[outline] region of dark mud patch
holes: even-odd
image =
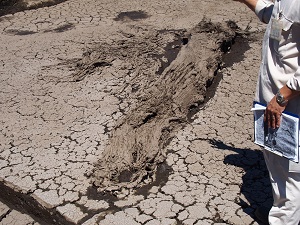
[[[187,44],[186,35],[185,36],[186,31],[184,30],[180,31],[162,30],[161,29],[160,33],[170,32],[174,32],[175,36],[175,37],[174,41],[167,44],[165,48],[164,46],[164,54],[157,55],[153,55],[151,56],[160,60],[161,65],[159,68],[156,72],[158,75],[162,74],[165,69],[175,60],[181,48],[181,46]]]
[[[97,187],[96,186],[92,186],[90,187],[89,187],[86,193],[86,194],[88,198],[89,199],[101,201],[99,200],[103,200],[109,203],[110,204],[110,208],[113,210],[117,208],[113,203],[119,200],[117,196],[107,192],[101,192],[101,193],[97,191]]]
[[[245,57],[244,54],[244,53],[250,49],[249,43],[249,39],[244,36],[240,35],[238,35],[235,40],[235,42],[234,44],[228,53],[229,54],[224,55],[223,60],[223,67],[231,67],[235,63],[243,61]]]
[[[190,31],[191,37],[187,44],[183,45],[175,60],[164,70],[160,76],[156,76],[156,80],[152,82],[150,86],[138,91],[143,97],[138,105],[118,122],[116,127],[112,132],[110,140],[108,145],[104,151],[102,159],[99,160],[91,174],[94,185],[99,187],[98,191],[112,191],[124,188],[139,188],[155,180],[146,178],[153,178],[159,164],[165,160],[167,154],[165,148],[172,139],[178,130],[182,129],[187,123],[187,116],[192,105],[203,103],[205,98],[208,85],[213,79],[222,62],[224,51],[224,47],[228,49],[236,36],[236,31],[237,27],[231,22],[215,24],[205,18],[195,28]],[[120,179],[121,174],[125,174],[126,179]]]
[[[49,7],[66,1],[68,0],[50,0],[37,2],[36,4],[30,5],[27,4],[26,1],[22,0],[0,0],[0,17],[9,14],[13,14],[21,11],[33,9],[36,9],[44,7]]]
[[[82,212],[86,213],[89,215],[79,221],[79,225],[83,223],[89,219],[94,215],[98,214],[98,221],[103,220],[107,214],[111,213],[112,214],[121,210],[129,206],[120,207],[116,206],[115,202],[129,198],[132,195],[128,193],[120,198],[118,195],[119,193],[118,191],[106,192],[99,192],[97,186],[92,186],[87,189],[86,196],[90,199],[99,201],[103,200],[109,204],[109,208],[105,209],[93,210],[89,210],[81,205],[77,205],[77,207],[81,208]],[[132,192],[133,195],[141,195],[145,197],[149,196],[149,190],[154,186],[159,187],[163,187],[167,183],[169,175],[173,172],[172,167],[168,166],[166,162],[162,162],[164,163],[159,164],[156,171],[154,176],[155,180],[151,183],[137,189],[134,189]]]
[[[230,44],[229,46],[228,43],[224,43],[223,50],[225,54],[224,55],[222,61],[222,65],[220,65],[219,70],[217,70],[213,79],[208,81],[206,87],[207,85],[207,89],[205,98],[203,102],[198,104],[198,102],[191,106],[188,115],[188,121],[191,122],[195,119],[194,116],[197,113],[202,109],[203,109],[208,101],[215,96],[215,93],[218,86],[223,77],[221,69],[225,67],[230,67],[234,65],[232,64],[239,62],[243,60],[245,56],[244,57],[245,52],[249,50],[250,49],[249,42],[251,38],[241,34],[237,33],[236,39],[235,37]]]
[[[158,164],[158,166],[154,177],[150,177],[150,179],[152,178],[153,180],[153,182],[147,184],[141,187],[136,190],[136,194],[145,196],[146,197],[148,196],[149,192],[150,189],[155,186],[156,187],[162,187],[167,183],[169,175],[173,172],[173,169],[165,162]],[[149,179],[149,177],[145,177],[148,179]]]
[[[142,11],[129,11],[127,12],[120,12],[118,15],[114,20],[117,21],[123,21],[130,20],[135,21],[145,19],[149,17],[150,17],[146,12]]]
[[[80,208],[83,213],[86,213],[87,216],[83,217],[77,224],[82,224],[93,217],[95,215],[97,215],[98,219],[97,218],[98,222],[99,222],[104,219],[107,214],[114,213],[121,210],[121,209],[113,204],[120,199],[117,196],[107,192],[101,192],[101,193],[97,191],[97,187],[93,186],[92,186],[87,189],[86,195],[89,199],[93,200],[102,201],[102,200],[108,203],[109,204],[109,208],[105,209],[102,208],[98,209],[89,209],[84,206],[79,204],[74,204],[79,208]]]
[[[67,31],[72,29],[76,26],[72,24],[67,24],[60,26],[52,31],[59,33]]]
[[[37,32],[22,30],[7,30],[6,32],[9,34],[18,35],[22,36],[25,35],[29,35],[34,34]]]
[[[88,77],[97,75],[101,80],[102,73],[102,71],[108,68],[113,68],[118,74],[122,71],[126,71],[126,74],[137,74],[130,78],[131,82],[123,86],[131,86],[130,92],[139,95],[142,89],[157,78],[158,71],[162,72],[177,56],[180,49],[183,45],[181,41],[185,34],[185,31],[181,30],[166,30],[162,31],[152,30],[144,30],[139,27],[133,29],[132,33],[122,33],[124,37],[124,39],[116,41],[112,43],[101,43],[94,46],[83,54],[82,59],[73,61],[74,62],[67,61],[55,66],[55,69],[63,68],[67,66],[71,70],[75,72],[65,77],[45,77],[41,74],[40,78],[48,81],[59,82],[80,82]],[[114,67],[118,64],[118,68]]]

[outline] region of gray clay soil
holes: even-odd
[[[260,148],[253,144],[253,133],[251,108],[260,60],[260,50],[264,27],[253,14],[240,3],[229,0],[143,1],[128,0],[114,1],[103,0],[33,1],[0,0],[0,80],[0,120],[1,124],[0,139],[0,225],[17,224],[49,224],[152,225],[261,224],[256,219],[253,212],[260,204],[269,204],[272,200],[269,179]]]

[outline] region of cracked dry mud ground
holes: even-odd
[[[70,0],[57,5],[0,16],[1,43],[0,74],[0,91],[1,117],[0,148],[1,211],[0,224],[99,224],[103,225],[126,224],[166,225],[181,224],[258,224],[253,215],[254,208],[272,199],[266,169],[259,148],[252,143],[252,115],[250,111],[260,57],[260,43],[264,28],[252,14],[239,4],[228,0],[220,1],[120,1],[116,2],[106,1]],[[242,34],[237,38],[231,50],[224,56],[222,65],[215,78],[220,80],[214,96],[208,95],[209,100],[200,110],[190,112],[191,120],[175,132],[172,139],[165,146],[165,162],[157,167],[156,181],[138,189],[124,189],[110,193],[98,192],[86,175],[94,169],[94,164],[101,158],[114,130],[122,119],[133,114],[135,108],[141,104],[146,97],[140,94],[167,73],[169,62],[175,59],[164,53],[166,49],[174,55],[178,46],[177,42],[183,34],[193,29],[205,17],[215,24],[227,21],[229,14],[231,20],[236,21]],[[104,57],[99,57],[99,49]]]

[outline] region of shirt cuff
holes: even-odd
[[[262,0],[258,0],[258,1],[255,7],[255,12],[257,16],[259,16],[259,12],[264,9],[267,5],[267,3],[266,2]]]
[[[291,90],[300,91],[300,80],[295,77],[291,77],[293,78],[290,78],[286,84]]]
[[[266,8],[267,8],[271,5],[273,5],[273,3],[269,1],[263,0],[258,0],[258,2],[256,4],[255,9],[255,13],[262,22],[268,23],[268,21],[264,21],[267,19],[264,18],[266,13]],[[269,14],[271,13],[270,11]]]

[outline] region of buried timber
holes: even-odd
[[[103,153],[103,157],[95,164],[94,170],[90,173],[94,185],[97,186],[99,191],[109,191],[118,190],[122,188],[136,188],[142,186],[155,180],[155,173],[159,164],[164,162],[167,153],[166,148],[169,142],[178,130],[184,127],[187,122],[187,116],[191,108],[204,102],[206,91],[208,86],[214,78],[221,62],[223,54],[231,45],[236,35],[236,25],[232,22],[227,22],[223,24],[214,24],[204,19],[193,29],[189,32],[190,36],[189,41],[185,41],[176,58],[160,75],[143,90],[138,90],[143,92],[143,98],[139,100],[135,108],[126,114],[126,116],[120,119],[111,134],[111,138]]]

